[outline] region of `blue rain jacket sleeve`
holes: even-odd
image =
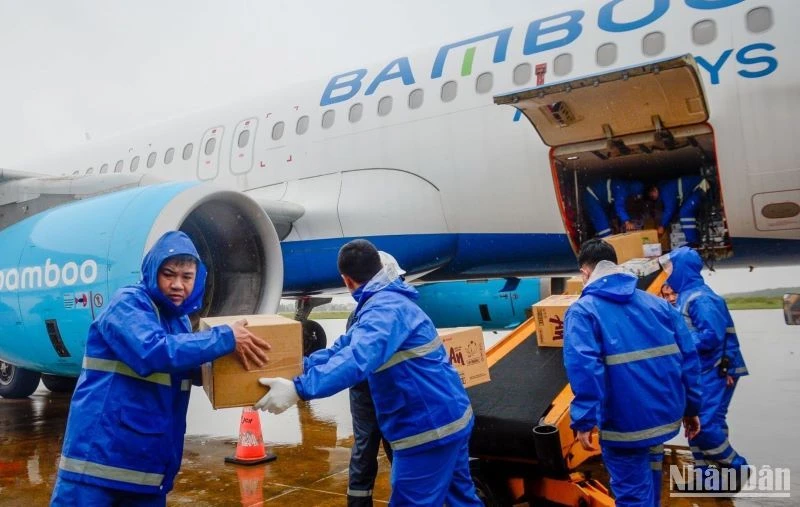
[[[580,309],[572,307],[568,310],[565,316],[564,346],[563,355],[568,378],[575,397],[571,404],[570,411],[572,422],[571,427],[578,431],[589,431],[599,424],[599,411],[604,397],[605,377],[605,367],[601,347],[591,321]]]
[[[192,369],[203,363],[232,352],[235,347],[235,340],[232,329],[228,326],[219,326],[204,332],[169,334],[159,321],[151,303],[144,296],[130,297],[141,293],[130,293],[113,302],[97,322],[102,337],[119,358],[140,376],[147,376],[155,372],[176,373]]]
[[[726,331],[726,317],[714,303],[711,298],[701,297],[690,302],[688,306],[688,312],[695,329],[691,331],[692,336],[697,350],[701,353],[709,353],[717,350],[721,350]]]
[[[678,209],[678,199],[677,188],[678,180],[668,180],[659,185],[659,197],[663,204],[663,210],[660,225],[665,228],[669,225]]]
[[[626,202],[629,192],[624,182],[620,181],[614,181],[612,184],[612,194],[614,202],[614,207],[617,217],[624,222],[630,221],[631,219],[627,211]]]
[[[702,394],[700,377],[701,369],[699,358],[691,333],[687,327],[681,314],[676,310],[672,310],[673,321],[675,325],[676,337],[676,342],[680,350],[683,357],[682,379],[686,392],[686,408],[684,414],[685,417],[689,417],[699,415],[702,401]]]
[[[304,358],[304,362],[303,371],[305,372],[317,365],[325,363],[343,347],[349,344],[349,335],[345,334],[338,338],[331,347],[318,350]]]
[[[385,363],[392,354],[398,350],[407,333],[401,332],[400,326],[403,321],[399,316],[387,315],[386,309],[367,308],[359,316],[359,325],[351,327],[341,339],[342,347],[334,352],[325,363],[312,366],[302,375],[295,378],[294,382],[299,396],[305,400],[327,397],[352,386],[366,379],[369,374]]]

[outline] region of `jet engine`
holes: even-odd
[[[116,289],[140,280],[142,257],[162,234],[170,230],[182,230],[192,238],[208,271],[204,304],[199,316],[269,313],[277,311],[282,291],[283,265],[279,240],[274,227],[262,207],[244,194],[193,182],[179,182],[133,188],[61,205],[38,213],[0,231],[0,395],[8,397],[28,396],[38,385],[39,373],[62,376],[77,376],[80,370],[89,324],[107,306]]]

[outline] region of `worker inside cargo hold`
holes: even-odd
[[[657,227],[659,236],[663,235],[669,228],[677,213],[679,226],[672,228],[673,247],[682,246],[679,242],[681,240],[693,248],[699,244],[699,236],[697,228],[697,213],[709,187],[707,180],[700,175],[691,175],[662,181],[656,184],[649,184],[645,193],[649,201],[663,203],[663,209]],[[682,238],[674,238],[675,233],[681,234]]]
[[[418,295],[417,291],[383,266],[377,248],[367,240],[356,239],[345,244],[339,251],[337,264],[344,283],[357,302],[355,322],[330,348],[318,351],[304,360],[304,373],[292,380],[281,378],[263,378],[259,381],[271,389],[255,406],[272,413],[281,413],[301,399],[307,400],[327,397],[367,380],[381,432],[390,443],[393,453],[390,505],[483,506],[476,494],[469,467],[468,445],[474,422],[472,407],[458,372],[452,365],[432,321],[414,302]]]
[[[615,217],[619,222],[619,227],[624,231],[631,231],[640,228],[627,211],[627,201],[631,198],[640,198],[643,192],[644,186],[641,182],[612,178],[604,178],[593,181],[586,185],[584,192],[584,204],[597,237],[603,238],[611,235],[615,232],[612,222]]]

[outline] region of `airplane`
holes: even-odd
[[[800,257],[800,170],[794,133],[800,65],[791,53],[800,41],[793,22],[800,8],[791,0],[658,0],[643,2],[569,0],[555,4],[540,3],[518,16],[521,22],[292,87],[281,93],[157,124],[104,141],[93,141],[70,152],[0,171],[0,396],[25,397],[37,387],[40,373],[49,389],[63,389],[79,373],[87,328],[118,287],[138,280],[142,255],[163,231],[179,228],[193,237],[210,272],[204,315],[274,312],[281,296],[298,299],[297,316],[313,334],[309,311],[342,285],[335,263],[337,249],[351,238],[364,237],[395,256],[412,282],[560,275],[576,271],[576,247],[594,233],[585,217],[579,189],[594,178],[613,177],[652,180],[702,174],[711,185],[697,222],[703,231],[702,253],[709,263],[721,266],[795,265]]]

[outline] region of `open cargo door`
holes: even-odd
[[[551,147],[550,160],[564,223],[574,248],[595,233],[583,210],[583,189],[590,183],[609,178],[640,181],[646,185],[659,185],[669,180],[704,178],[708,185],[697,215],[699,232],[697,246],[709,256],[727,256],[730,250],[719,188],[713,131],[708,123],[709,111],[694,58],[690,54],[679,57],[498,96],[494,98],[495,104],[515,106],[528,118],[545,144]],[[642,226],[649,227],[660,221],[657,208],[664,204],[645,196],[636,203],[627,203],[638,210]],[[686,242],[676,212],[670,227],[666,227],[662,241],[666,250]]]

